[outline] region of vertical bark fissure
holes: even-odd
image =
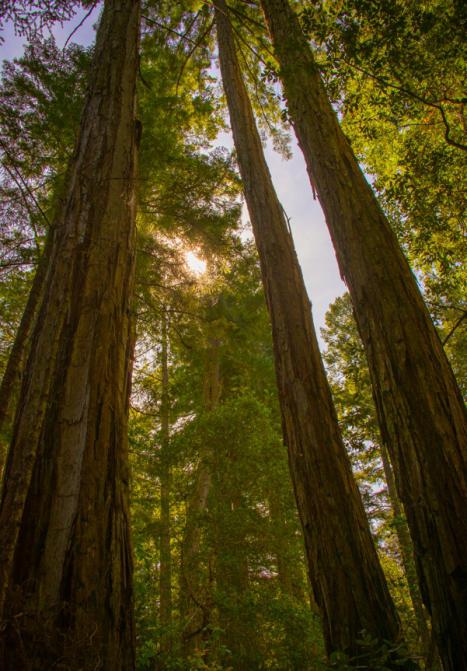
[[[424,602],[431,614],[438,645],[447,671],[467,667],[467,515],[466,447],[467,441],[465,407],[452,372],[415,280],[393,232],[359,166],[329,102],[309,45],[287,0],[261,0],[278,60],[289,111],[312,183],[317,190],[334,245],[341,273],[349,288],[357,322],[368,360],[382,437],[390,453],[399,495],[403,503],[414,544],[417,569]]]
[[[73,667],[96,660],[106,668],[131,670],[134,665],[131,572],[132,564],[128,522],[127,420],[130,364],[133,346],[131,304],[134,269],[136,147],[135,124],[135,100],[139,34],[139,2],[135,0],[106,0],[97,35],[94,61],[76,148],[68,173],[68,181],[62,209],[54,222],[51,254],[44,282],[44,290],[20,394],[6,469],[0,512],[2,536],[0,590],[3,618],[20,630],[19,638],[7,626],[2,651],[6,670],[24,655],[33,654],[45,664],[68,653]]]
[[[303,528],[311,583],[321,613],[327,649],[358,653],[361,630],[365,630],[378,639],[399,641],[400,625],[375,550],[362,504],[339,431],[331,396],[320,355],[311,316],[311,309],[291,237],[266,164],[252,110],[238,64],[232,30],[225,0],[215,0],[220,65],[241,176],[259,254],[265,292],[272,323],[275,360],[284,434],[298,507]]]

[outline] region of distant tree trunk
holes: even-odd
[[[438,646],[447,671],[467,668],[467,517],[466,418],[464,404],[452,372],[415,280],[393,232],[359,166],[329,102],[311,51],[297,19],[286,0],[261,0],[279,63],[290,115],[305,157],[310,178],[319,195],[333,241],[342,275],[348,285],[359,330],[366,350],[382,437],[389,450],[400,497],[404,505],[412,537],[423,599],[432,616]]]
[[[422,601],[416,578],[415,565],[412,543],[400,501],[397,494],[394,477],[386,448],[381,444],[381,454],[384,472],[387,485],[389,499],[392,510],[395,529],[398,540],[404,572],[406,577],[412,604],[424,652],[428,653],[430,646],[430,634]]]
[[[302,603],[306,600],[303,569],[301,565],[296,563],[296,550],[291,544],[290,533],[287,532],[287,522],[284,514],[283,505],[280,497],[276,492],[272,491],[269,497],[269,511],[273,537],[272,542],[276,559],[278,574],[278,578],[282,593],[287,596],[296,599]]]
[[[358,642],[364,629],[378,640],[399,641],[400,625],[377,557],[360,497],[338,428],[336,415],[320,355],[311,316],[311,309],[292,240],[282,208],[277,198],[264,157],[251,106],[238,63],[232,29],[225,0],[214,0],[221,70],[241,176],[258,249],[266,298],[271,318],[276,370],[285,439],[298,508],[304,532],[310,579],[321,614],[327,651],[342,650],[354,655],[361,652]]]
[[[161,488],[160,521],[161,528],[160,537],[160,623],[164,630],[161,642],[161,650],[165,655],[170,654],[172,637],[171,633],[172,617],[172,576],[171,541],[170,508],[171,483],[170,448],[170,411],[169,388],[168,355],[168,317],[165,308],[162,315],[161,357],[162,379],[162,388],[160,412],[161,425],[160,430],[161,439],[160,450],[160,484]]]
[[[134,326],[130,310],[134,271],[136,146],[135,99],[139,34],[139,2],[135,0],[106,0],[98,31],[88,92],[75,152],[69,171],[64,203],[54,223],[51,255],[17,407],[0,508],[0,595],[2,639],[0,665],[3,670],[62,668],[72,669],[95,668],[129,671],[134,668],[134,633],[132,609],[132,561],[128,515],[127,419]]]
[[[194,489],[188,505],[186,526],[182,543],[180,588],[181,594],[181,611],[182,621],[184,625],[182,646],[185,657],[189,656],[201,648],[206,635],[206,629],[210,622],[211,597],[202,587],[200,550],[202,529],[199,523],[200,517],[207,510],[208,500],[212,485],[212,476],[208,455],[201,455],[195,480]],[[220,369],[220,341],[212,339],[206,353],[206,357],[203,395],[205,412],[210,412],[216,408],[220,399],[222,387]]]
[[[50,259],[51,241],[51,232],[49,231],[43,253],[39,260],[26,304],[15,338],[2,379],[0,386],[0,436],[7,423],[11,420],[12,410],[12,402],[16,387],[20,384],[21,373],[25,363],[28,342],[37,312],[45,277]],[[0,478],[3,471],[4,459],[4,445],[0,443]]]
[[[289,530],[285,513],[284,504],[281,494],[281,485],[276,481],[272,481],[268,500],[269,516],[271,528],[271,546],[276,559],[278,579],[283,594],[302,602],[306,600],[304,577],[303,568],[300,561],[297,561],[297,549]]]
[[[216,544],[215,563],[216,602],[218,617],[218,626],[221,631],[219,641],[221,645],[218,657],[223,668],[233,668],[237,671],[248,671],[258,667],[258,643],[256,637],[257,628],[255,611],[251,608],[245,607],[245,595],[248,594],[249,584],[248,558],[241,529],[235,525],[236,512],[241,508],[241,498],[238,492],[233,492],[229,482],[229,466],[231,462],[228,458],[216,470],[215,477],[216,483],[213,495],[215,499]]]
[[[290,563],[290,557],[288,551],[287,537],[285,533],[285,523],[280,506],[280,502],[277,498],[275,493],[273,492],[269,499],[269,513],[271,521],[272,531],[274,535],[273,542],[277,566],[277,572],[282,593],[290,597],[297,598],[295,586],[295,582],[292,578],[291,571],[296,567]]]
[[[211,473],[207,464],[202,460],[197,471],[193,493],[188,506],[186,526],[182,543],[181,572],[180,586],[181,592],[181,616],[183,624],[182,645],[184,657],[188,657],[201,648],[205,635],[205,631],[210,621],[210,596],[202,589],[200,552],[201,538],[201,529],[198,525],[200,516],[205,512],[212,481]]]

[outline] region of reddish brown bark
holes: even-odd
[[[135,101],[139,29],[139,2],[135,0],[106,0],[99,27],[89,87],[75,152],[68,174],[66,197],[55,221],[50,261],[44,283],[44,291],[21,389],[5,473],[5,482],[0,510],[1,548],[0,598],[2,626],[1,666],[5,671],[52,668],[59,664],[68,669],[96,668],[128,671],[134,668],[134,642],[131,581],[132,563],[128,518],[127,423],[130,363],[133,344],[130,302],[133,288],[136,154]]]
[[[311,316],[311,309],[291,237],[282,208],[277,198],[264,157],[251,106],[238,63],[232,29],[225,0],[215,0],[215,7],[221,71],[243,185],[260,259],[264,287],[272,324],[274,352],[284,435],[298,507],[304,532],[310,578],[321,613],[327,651],[344,650],[351,654],[362,652],[357,642],[363,629],[379,640],[398,641],[400,636],[399,622],[379,564],[362,504],[339,431],[335,411],[320,355]]]
[[[329,102],[311,51],[297,19],[286,0],[261,0],[279,63],[290,115],[305,157],[310,178],[319,196],[333,241],[341,273],[349,289],[359,330],[366,350],[382,437],[389,450],[400,497],[403,503],[414,544],[417,568],[423,599],[432,616],[434,631],[446,671],[467,668],[467,492],[466,444],[467,440],[465,407],[453,374],[410,269],[391,228],[359,166]]]

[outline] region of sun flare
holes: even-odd
[[[185,253],[185,261],[187,266],[191,273],[195,275],[203,275],[206,271],[207,265],[206,261],[199,257],[193,251],[189,251]]]

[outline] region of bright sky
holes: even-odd
[[[317,333],[324,324],[324,317],[329,305],[338,296],[343,294],[346,290],[340,276],[331,240],[319,202],[312,199],[312,192],[301,151],[295,141],[292,146],[293,158],[287,161],[269,147],[266,151],[266,157],[279,198],[290,220],[291,228],[298,256],[313,309],[313,316]]]
[[[266,149],[266,156],[278,195],[289,218],[298,256],[313,309],[313,314],[317,334],[324,323],[324,316],[330,303],[345,291],[345,287],[340,278],[331,241],[319,203],[313,200],[311,190],[302,155],[294,141],[292,145],[293,158],[286,161],[268,145]],[[23,50],[22,40],[16,36],[11,28],[7,27],[3,34],[5,39],[4,43],[0,45],[0,59],[8,59],[20,56]],[[99,16],[96,10],[92,14],[73,36],[72,40],[85,45],[92,43],[95,35],[93,25]],[[84,13],[82,13],[62,27],[58,26],[54,32],[58,44],[62,46],[72,31],[79,23]],[[232,142],[229,137],[225,137],[220,141],[231,148]]]

